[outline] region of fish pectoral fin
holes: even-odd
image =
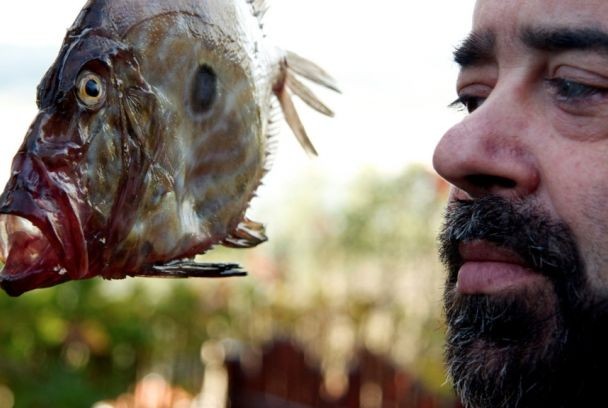
[[[150,277],[183,278],[195,277],[198,278],[220,278],[246,276],[247,272],[241,269],[240,265],[233,263],[199,263],[188,260],[178,260],[169,262],[165,264],[154,265],[145,270],[140,273],[129,274],[129,276]]]
[[[275,93],[279,101],[285,119],[298,140],[306,152],[311,155],[318,156],[317,152],[309,138],[294,104],[292,98],[292,94],[297,96],[304,102],[313,109],[325,115],[333,117],[335,113],[329,108],[305,85],[299,80],[298,76],[305,78],[315,83],[324,87],[340,93],[340,91],[335,80],[326,72],[314,63],[291,52],[286,52],[283,67],[283,75],[278,86],[275,86]]]
[[[246,218],[244,218],[232,233],[222,241],[222,245],[231,248],[252,248],[268,240],[265,234],[265,228],[263,224],[255,222]]]

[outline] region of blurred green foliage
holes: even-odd
[[[249,277],[221,281],[142,279],[108,282],[99,279],[63,284],[54,288],[35,291],[16,299],[0,294],[0,386],[9,387],[17,408],[50,406],[73,407],[91,406],[94,402],[115,397],[131,389],[138,379],[155,371],[194,394],[200,390],[204,368],[200,356],[201,345],[210,340],[233,339],[252,350],[277,336],[297,340],[324,370],[347,370],[357,348],[368,348],[413,372],[432,388],[448,394],[441,360],[443,335],[440,316],[442,273],[436,259],[435,241],[445,197],[439,180],[423,168],[413,168],[394,178],[365,171],[350,188],[336,196],[336,190],[313,175],[294,183],[293,190],[285,193],[285,202],[275,203],[259,212],[271,226],[269,243],[250,251],[216,249],[203,257],[202,261],[238,261],[251,273]]]

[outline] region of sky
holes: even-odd
[[[272,170],[266,180],[267,195],[279,194],[293,179],[310,173],[321,174],[337,185],[346,185],[366,168],[389,174],[398,172],[415,162],[430,167],[433,149],[443,133],[464,115],[446,107],[456,97],[454,84],[458,69],[452,61],[452,52],[469,31],[474,0],[447,1],[353,0],[270,0],[270,9],[266,17],[265,30],[271,40],[281,47],[291,50],[321,65],[336,78],[343,92],[339,95],[313,87],[321,98],[337,112],[335,119],[325,118],[299,104],[298,108],[311,138],[320,154],[316,159],[308,157],[285,126],[281,132]],[[0,188],[6,183],[10,170],[10,163],[36,113],[35,88],[46,70],[54,61],[66,30],[74,21],[85,0],[34,1],[30,2],[6,2],[0,15],[0,136],[2,140],[0,151]]]

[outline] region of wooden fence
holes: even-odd
[[[434,394],[425,389],[422,385],[409,375],[384,359],[365,351],[359,352],[355,363],[348,374],[340,396],[327,391],[327,381],[319,368],[313,366],[299,347],[288,341],[279,341],[266,348],[257,368],[253,370],[244,364],[242,359],[237,356],[228,359],[226,365],[228,372],[228,403],[230,408],[403,408],[460,408],[461,406],[456,400]]]

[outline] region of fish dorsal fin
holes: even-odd
[[[341,92],[335,79],[324,70],[313,62],[302,57],[292,52],[287,51],[286,58],[288,69],[297,74],[313,82],[339,93]]]
[[[253,14],[258,20],[261,28],[263,27],[263,19],[269,8],[267,0],[245,0],[251,5]]]
[[[283,75],[283,83],[279,86],[275,87],[275,93],[278,99],[286,121],[302,146],[307,153],[316,156],[317,152],[308,136],[304,126],[297,111],[292,99],[292,95],[296,95],[311,108],[327,116],[334,117],[334,112],[330,109],[305,85],[298,78],[298,76],[305,78],[319,85],[339,93],[340,91],[335,80],[325,71],[314,63],[291,52],[287,52],[284,60]]]

